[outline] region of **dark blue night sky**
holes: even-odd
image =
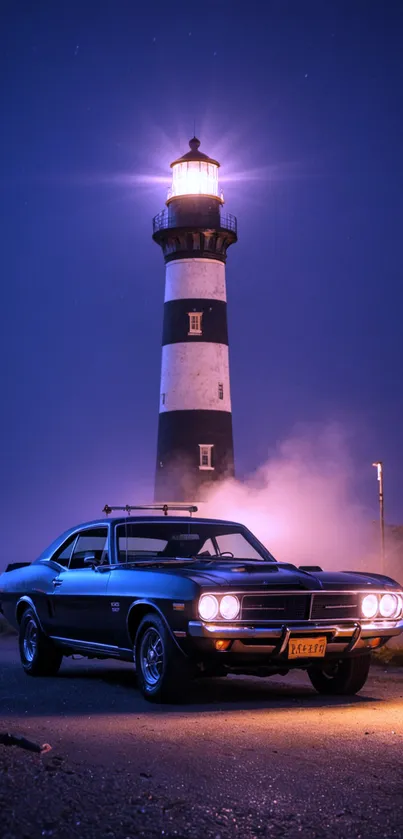
[[[2,560],[30,559],[64,527],[97,515],[104,504],[152,498],[157,431],[164,274],[163,256],[151,238],[151,218],[164,206],[166,184],[144,176],[169,177],[169,162],[185,151],[195,123],[202,150],[221,160],[226,209],[238,215],[239,243],[229,251],[227,269],[234,432],[238,475],[255,469],[298,424],[315,426],[335,420],[346,429],[357,473],[357,494],[377,515],[376,476],[370,462],[384,460],[387,520],[403,521],[402,371],[403,351],[402,315],[403,103],[403,4],[398,0],[293,0],[145,3],[126,0],[3,0],[1,36],[1,346],[2,352],[1,469]]]

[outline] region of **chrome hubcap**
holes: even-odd
[[[340,667],[338,660],[337,662],[332,662],[322,669],[322,673],[325,678],[329,680],[333,679],[338,674]]]
[[[145,682],[151,687],[155,686],[159,681],[162,675],[164,660],[164,649],[162,639],[157,629],[150,627],[144,634],[141,640],[140,651],[140,665]]]
[[[37,649],[37,627],[33,619],[30,619],[27,624],[25,630],[23,645],[24,656],[27,662],[31,663],[35,656]]]

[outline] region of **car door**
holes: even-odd
[[[147,570],[135,567],[136,560],[154,558],[167,546],[167,538],[155,531],[155,525],[152,521],[144,523],[135,523],[131,522],[119,523],[115,526],[114,542],[115,546],[116,563],[113,567],[108,585],[107,596],[110,612],[109,619],[112,630],[113,643],[124,649],[131,648],[132,644],[128,634],[127,623],[128,612],[134,600],[154,598],[153,577]]]
[[[42,585],[35,593],[34,602],[41,624],[44,629],[45,633],[51,636],[60,634],[58,625],[56,625],[54,604],[57,587],[55,581],[68,566],[78,533],[74,531],[68,537],[49,559],[41,563],[41,567],[46,570],[48,579],[46,584]]]
[[[72,551],[68,566],[55,577],[54,584],[53,613],[54,635],[88,643],[113,644],[110,634],[110,617],[107,605],[106,592],[110,573],[109,556],[110,558],[109,526],[99,526],[84,529],[78,532]]]

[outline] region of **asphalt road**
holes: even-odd
[[[143,836],[153,839],[218,839],[264,837],[304,838],[403,837],[403,671],[374,668],[361,695],[349,700],[322,698],[314,693],[304,673],[284,678],[259,679],[232,677],[195,683],[183,706],[151,706],[140,696],[129,664],[66,659],[57,678],[32,680],[19,667],[16,638],[0,638],[0,732],[7,731],[53,747],[47,755],[39,756],[15,747],[0,746],[0,839],[34,839],[45,836],[107,839]]]

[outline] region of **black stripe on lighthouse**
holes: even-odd
[[[228,345],[227,310],[226,302],[219,300],[193,299],[180,299],[165,302],[164,307],[163,336],[162,345],[186,341],[197,342],[209,342]]]
[[[194,501],[201,500],[205,491],[211,487],[212,483],[234,475],[234,463],[232,417],[231,412],[201,411],[188,410],[160,413],[158,431],[158,448],[155,491],[156,501]],[[210,466],[202,466],[203,446],[210,446]]]

